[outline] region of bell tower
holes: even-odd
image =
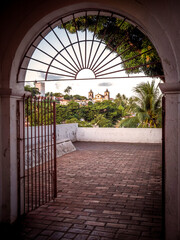
[[[88,99],[93,99],[94,97],[94,95],[92,90],[92,88],[88,94]]]
[[[105,100],[109,100],[110,98],[110,93],[107,88],[106,91],[104,93],[104,98]]]

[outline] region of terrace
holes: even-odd
[[[162,220],[161,197],[161,144],[125,143],[75,142],[76,151],[67,154],[57,159],[57,184],[58,194],[56,199],[27,214],[21,221],[19,232],[17,233],[20,239],[49,239],[54,240],[63,239],[86,240],[139,239],[143,240],[154,239],[161,239],[161,224]]]

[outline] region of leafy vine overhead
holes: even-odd
[[[111,16],[101,16],[97,15],[93,16],[87,16],[75,18],[72,20],[62,24],[58,27],[64,28],[70,32],[68,33],[74,34],[78,31],[84,32],[88,30],[93,33],[94,33],[94,37],[106,44],[106,48],[113,52],[115,52],[121,57],[122,61],[122,66],[126,71],[127,74],[134,73],[138,73],[143,72],[147,76],[153,77],[154,76],[163,76],[163,70],[160,59],[156,50],[150,40],[136,27],[132,25],[123,19],[116,18]]]

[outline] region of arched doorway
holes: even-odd
[[[156,17],[157,15],[153,9],[153,3],[148,5],[146,9],[145,5],[140,6],[134,2],[131,6],[127,3],[120,4],[113,2],[109,3],[106,3],[106,8],[110,8],[112,9],[117,8],[119,12],[124,12],[126,16],[138,23],[145,31],[149,35],[158,51],[162,61],[165,70],[166,82],[174,82],[174,84],[165,86],[165,92],[172,92],[176,90],[176,95],[172,96],[168,95],[168,104],[172,104],[175,108],[171,108],[171,112],[167,112],[167,116],[172,116],[176,113],[178,108],[177,105],[178,91],[179,87],[176,83],[178,78],[178,69],[177,65],[178,59],[174,56],[176,55],[169,43],[170,36],[168,31],[165,33],[162,26],[166,26],[162,16],[160,19],[160,25],[151,13],[152,11]],[[22,33],[18,35],[18,39],[14,40],[12,45],[6,48],[6,55],[3,60],[3,74],[2,72],[3,79],[2,86],[5,88],[13,88],[13,95],[18,95],[19,87],[15,81],[21,56],[29,42],[31,42],[36,32],[38,32],[44,24],[43,21],[48,22],[50,19],[55,18],[64,11],[68,13],[68,8],[63,5],[53,4],[51,6],[46,3],[44,6],[44,11],[38,15],[38,10],[41,8],[38,2],[36,10],[32,13],[31,23],[25,21],[15,33]],[[166,141],[168,147],[166,151],[166,158],[175,160],[171,164],[167,166],[168,173],[167,176],[167,184],[168,182],[167,192],[168,196],[167,209],[172,209],[167,211],[167,223],[169,223],[169,232],[177,234],[176,230],[178,226],[178,212],[176,211],[178,204],[176,193],[178,192],[178,187],[177,180],[178,176],[173,174],[173,166],[177,167],[178,157],[178,150],[177,145],[167,141],[169,138],[176,124],[174,121],[173,124],[168,126],[166,135]],[[71,10],[78,9],[93,5],[93,4],[84,3],[81,5],[71,3]],[[10,107],[10,101],[6,99],[6,103],[2,100],[3,109],[11,109],[11,115],[16,113]],[[3,90],[4,95],[10,95],[12,91],[8,91]],[[3,150],[9,144],[5,141],[3,144]],[[8,182],[12,181],[13,177],[9,177],[7,173]],[[8,161],[9,165],[12,161],[12,157],[9,156]],[[7,34],[4,38],[4,46],[6,40],[8,43]],[[147,17],[147,8],[149,14],[147,19],[144,18],[146,13]],[[6,137],[7,133],[3,130],[2,135]],[[101,1],[97,2],[101,6],[105,6]],[[14,134],[9,132],[9,137],[11,134],[11,142]],[[178,139],[178,135],[176,133],[174,138]],[[147,22],[151,15],[151,22]],[[170,29],[170,24],[168,24],[166,28]],[[174,8],[171,6],[172,11],[176,12]],[[161,10],[159,5],[155,8]],[[54,11],[59,8],[61,12]],[[16,214],[16,210],[14,210],[14,217]],[[26,29],[30,29],[28,34]],[[172,189],[172,185],[177,186]],[[5,183],[5,176],[3,176],[4,181]],[[46,20],[42,18],[46,16]],[[19,18],[18,21],[23,22]],[[135,13],[135,9],[138,11]],[[171,60],[171,63],[167,60]],[[34,20],[32,18],[35,17]],[[10,127],[8,127],[9,131]]]
[[[159,74],[153,76],[152,72],[162,73],[162,68],[156,52],[150,42],[145,49],[141,50],[141,42],[149,40],[136,28],[127,22],[126,18],[118,15],[112,12],[97,10],[83,10],[60,18],[46,26],[30,45],[22,60],[17,78],[17,83],[24,82],[69,81],[81,80],[120,79],[125,76],[117,74],[127,71],[130,74],[126,77],[135,78],[131,71],[135,69],[138,73],[141,68],[152,77],[165,77]],[[156,56],[149,61],[150,55],[147,54],[151,52]],[[87,76],[87,69],[93,73],[92,77]],[[133,60],[135,64],[130,64],[126,64]],[[129,33],[127,28],[130,28]],[[85,70],[85,75],[82,74]],[[28,196],[30,194],[28,189]]]

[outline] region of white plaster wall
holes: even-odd
[[[56,125],[56,141],[58,142],[62,142],[68,140],[72,141],[72,142],[76,141],[76,134],[78,126],[78,124],[76,123],[72,123],[68,124],[62,124]],[[43,136],[43,142],[45,142],[45,134],[46,136],[46,142],[48,139],[48,127],[49,127],[49,133],[50,135],[52,130],[51,129],[51,125],[48,126],[47,125],[46,128],[46,135],[45,132],[45,126],[43,126],[43,130],[41,129],[41,125],[39,128],[39,140],[38,137],[38,127],[28,127],[29,128],[28,131],[29,138],[31,139],[31,133],[32,131],[32,143],[34,146],[35,142],[35,131],[36,133],[36,143],[38,143],[38,139],[41,145],[42,141],[42,136]],[[25,137],[27,137],[27,128],[25,128]],[[29,146],[31,146],[31,140],[29,141],[28,142]],[[25,146],[27,146],[27,140],[25,143]],[[42,135],[42,131],[43,131],[43,135]],[[34,129],[36,128],[36,130]]]
[[[161,143],[162,133],[162,129],[160,128],[152,129],[154,128],[78,128],[77,135],[77,141],[84,141],[105,142],[120,142],[139,143]]]
[[[18,182],[16,181],[14,181],[14,179],[18,179],[17,166],[17,145],[15,144],[17,137],[17,132],[16,123],[13,119],[16,113],[17,105],[17,99],[12,97],[13,98],[10,98],[11,111],[10,120],[10,127],[11,125],[10,132],[10,137],[11,135],[10,142],[10,160],[11,158],[10,165],[10,184],[11,186],[10,191],[10,195],[14,197],[11,197],[10,200],[10,204],[11,218],[10,220],[12,224],[16,219],[17,217],[17,211],[18,211],[17,207],[18,203]]]
[[[71,140],[73,142],[77,141],[76,140],[76,135],[78,127],[78,124],[76,123],[73,123],[69,124],[64,124],[56,125],[56,139],[58,143],[58,141]]]
[[[57,142],[61,142],[69,140],[73,142],[78,141],[85,141],[106,142],[124,142],[145,143],[161,143],[162,133],[162,129],[158,128],[155,129],[151,128],[81,128],[83,127],[78,128],[78,124],[76,123],[73,123],[69,124],[62,124],[56,125],[56,140]],[[32,127],[32,137],[34,137],[34,131],[34,127]],[[31,136],[31,127],[29,130],[29,136]],[[41,132],[40,130],[40,144],[41,142]],[[36,134],[38,131],[38,129],[36,129]],[[33,145],[34,143],[34,138],[33,139]],[[46,132],[48,131],[46,128]],[[45,135],[45,133],[42,134]],[[30,141],[29,144],[30,146]]]
[[[180,94],[174,94],[166,93],[166,105],[165,112],[166,116],[165,127],[165,168],[165,191],[166,195],[165,202],[165,211],[166,227],[168,230],[166,236],[166,240],[180,239],[180,214],[179,210],[180,206],[180,201],[179,197],[180,193],[180,181],[179,183],[180,175],[180,154],[179,156],[180,136],[179,130],[180,124],[180,116],[178,116],[180,112],[180,102],[178,102],[180,99]],[[177,235],[176,229],[178,229],[178,233]]]

